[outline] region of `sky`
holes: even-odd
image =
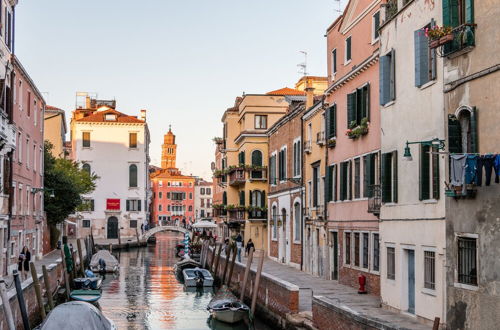
[[[326,29],[338,16],[346,1],[325,0],[152,0],[21,0],[16,8],[16,54],[49,104],[66,110],[68,121],[75,106],[77,91],[97,93],[99,99],[116,99],[118,111],[137,116],[140,109],[147,109],[147,120],[151,136],[150,153],[152,164],[160,165],[163,136],[170,125],[177,138],[178,149],[177,166],[185,173],[211,179],[210,163],[214,160],[214,145],[211,138],[222,134],[221,116],[226,109],[234,104],[235,97],[247,93],[264,93],[287,86],[292,87],[301,76],[297,64],[304,62],[304,55],[300,51],[307,51],[307,74],[326,76]]]

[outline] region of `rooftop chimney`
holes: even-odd
[[[306,110],[314,105],[314,88],[312,85],[311,79],[308,77],[306,77],[306,85],[305,89],[306,95]]]
[[[147,110],[144,109],[140,110],[140,116],[139,118],[144,121],[146,121],[146,111]]]

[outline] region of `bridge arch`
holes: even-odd
[[[174,231],[183,233],[184,234],[189,232],[188,230],[182,227],[178,226],[157,226],[155,227],[150,229],[142,234],[141,238],[145,240],[147,240],[152,236],[160,232],[170,231]]]

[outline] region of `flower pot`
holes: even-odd
[[[439,39],[439,44],[441,45],[451,41],[453,41],[454,37],[454,35],[450,33],[451,34],[448,34],[444,36]]]

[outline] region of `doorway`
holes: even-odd
[[[408,273],[408,279],[407,277],[408,285],[408,313],[415,314],[415,251],[413,250],[406,250],[407,255]]]
[[[117,239],[118,237],[118,219],[115,217],[113,216],[109,218],[107,224],[107,238],[110,239]]]
[[[330,249],[331,263],[331,280],[338,280],[338,232],[331,232],[331,245]]]
[[[281,216],[280,214],[282,224],[280,233],[279,244],[279,258],[280,262],[285,263],[287,263],[287,213],[286,209],[283,208],[281,211]]]

